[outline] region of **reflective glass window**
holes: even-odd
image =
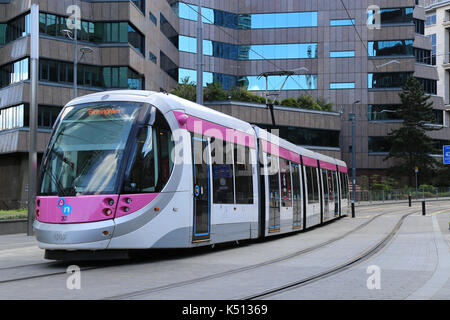
[[[6,42],[6,34],[7,24],[3,23],[0,23],[0,45],[4,45]]]
[[[388,41],[368,41],[368,54],[370,57],[381,56],[389,56],[396,55],[394,56],[407,55],[413,55],[414,51],[413,50],[413,40],[392,40]]]
[[[418,48],[413,48],[414,50],[414,54],[417,62],[431,65],[433,60],[432,59],[432,55],[431,50],[429,50]]]
[[[175,29],[161,13],[160,16],[160,30],[177,49],[178,47],[178,34],[176,30]]]
[[[431,122],[434,124],[443,125],[444,123],[444,110],[438,110],[434,109],[433,112],[434,120]]]
[[[9,63],[0,67],[0,88],[15,83],[29,79],[29,60],[30,59],[26,58],[21,60]]]
[[[415,19],[414,20],[415,28],[415,32],[418,34],[424,35],[425,33],[425,27],[424,22],[423,20]]]
[[[247,14],[236,14],[215,9],[202,7],[203,23],[213,24],[229,28],[238,29],[251,29],[274,28],[286,28],[309,27],[317,27],[317,12],[297,12],[275,13]],[[172,5],[173,9],[180,18],[197,21],[198,17],[198,6],[181,2],[177,2]]]
[[[24,126],[24,105],[22,104],[17,106],[0,109],[0,131],[4,130],[8,130],[16,128],[19,128]]]
[[[397,112],[396,111],[399,106],[400,105],[391,105],[393,104],[385,105],[377,105],[369,104],[368,107],[368,120],[371,121],[382,121],[397,120],[401,120]]]
[[[330,51],[330,58],[334,58],[351,57],[355,57],[355,51]]]
[[[140,11],[144,12],[145,10],[145,0],[129,0],[133,3],[140,9]]]
[[[381,24],[387,24],[408,23],[413,23],[413,14],[414,8],[385,8],[379,10],[378,14],[380,14]],[[368,24],[376,24],[375,13],[377,13],[373,10],[369,10],[368,15]]]
[[[278,125],[275,127],[271,125],[260,123],[254,123],[259,127],[264,129],[270,132],[271,130],[275,129],[279,130],[279,137],[288,141],[296,145],[307,146],[334,147],[339,147],[339,135],[341,133],[337,130],[329,130],[309,128],[304,128],[296,126],[280,126]]]
[[[30,14],[24,14],[11,20],[4,24],[0,24],[0,44],[5,44],[15,40],[21,37],[25,36],[30,33]],[[3,37],[3,42],[1,41]]]
[[[179,79],[179,69],[177,65],[162,51],[160,51],[160,63],[161,69],[167,73],[170,77],[176,81],[180,80]]]
[[[195,53],[197,52],[197,39],[193,37],[191,37],[180,35],[179,38],[179,50],[182,51],[186,52]]]
[[[345,83],[330,83],[330,89],[354,89],[355,87],[355,83],[353,82],[347,82]]]
[[[151,61],[156,64],[157,64],[157,58],[150,50],[149,52],[149,57],[150,61]]]
[[[405,84],[407,80],[412,74],[411,72],[394,72],[390,73],[368,73],[368,89],[375,88],[400,88]]]
[[[139,32],[132,26],[129,24],[125,23],[124,29],[125,29],[124,33],[126,34],[126,38],[124,38],[124,41],[122,41],[122,34],[121,37],[121,42],[129,42],[136,49],[143,54],[144,54],[145,50],[145,43],[144,36]]]
[[[436,95],[437,93],[437,80],[428,79],[422,78],[416,78],[421,84],[423,89],[425,93],[429,94],[433,94]]]
[[[436,53],[437,43],[436,34],[431,34],[427,36],[432,39],[432,54],[431,63],[432,65],[436,65]]]
[[[294,75],[289,77],[284,86],[282,90],[313,90],[317,89],[317,75]],[[253,91],[260,91],[266,89],[266,81],[264,77],[252,76],[243,76],[238,79],[238,83],[241,85],[247,86],[248,90]],[[269,79],[269,90],[280,90],[281,87],[286,78],[285,76],[270,76]]]
[[[317,58],[317,43],[303,43],[299,44],[283,44],[261,45],[251,45],[251,50],[249,50],[249,60],[272,59],[288,59],[311,58]]]
[[[188,78],[189,78],[189,81],[194,83],[195,85],[197,78],[197,74],[196,70],[187,69],[181,68],[179,68],[179,77],[178,82],[182,84],[183,79]],[[203,85],[205,88],[208,83],[213,83],[214,79],[213,73],[209,72],[204,72],[203,75]]]
[[[427,26],[436,24],[436,14],[433,14],[426,17],[426,24]]]
[[[252,14],[249,15],[251,29],[272,28],[286,28],[309,27],[317,27],[317,12],[288,12],[286,13],[274,13]]]
[[[330,20],[330,26],[346,26],[353,25],[355,24],[355,20],[353,19],[333,19],[335,20]]]
[[[149,18],[151,22],[155,25],[157,25],[157,19],[150,11],[149,14]]]

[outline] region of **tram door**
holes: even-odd
[[[293,192],[293,228],[296,229],[300,229],[302,225],[301,198],[300,178],[299,173],[299,165],[297,164],[291,164]]]
[[[330,203],[329,182],[327,172],[326,170],[322,169],[321,170],[322,177],[323,197],[323,221],[327,221],[329,218],[329,201]]]
[[[209,157],[209,142],[205,139],[194,137],[192,138],[193,170],[194,201],[193,224],[193,242],[206,241],[210,239],[210,172],[209,159],[205,159],[205,157]]]
[[[280,191],[279,168],[279,162],[277,157],[268,155],[267,158],[268,162],[270,163],[268,175],[269,197],[269,232],[276,232],[280,231]]]
[[[334,207],[334,216],[339,216],[339,204],[340,200],[339,193],[339,186],[337,174],[339,174],[335,171],[334,171],[330,174],[332,174],[333,189]]]

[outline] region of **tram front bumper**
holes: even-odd
[[[64,249],[68,250],[85,249],[99,250],[107,248],[114,231],[115,224],[113,220],[109,220],[86,223],[64,224],[59,224],[43,223],[36,220],[34,222],[33,227],[35,231],[39,247],[43,249]]]

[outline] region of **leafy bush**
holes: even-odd
[[[176,86],[175,88],[171,90],[171,93],[182,98],[195,102],[196,100],[196,86],[193,82],[189,80],[189,77],[184,77],[186,78],[183,78],[181,83]]]
[[[224,90],[220,83],[209,83],[204,90],[204,101],[217,101],[232,100],[262,104],[266,104],[266,98],[258,95],[248,90],[248,88],[244,86],[237,86],[229,90]],[[316,110],[332,111],[332,104],[328,103],[322,98],[317,99],[309,95],[302,95],[297,98],[288,97],[280,102],[277,99],[274,104],[279,105],[298,108]],[[191,101],[196,101],[196,84],[187,77],[186,77],[170,92],[173,94]],[[268,103],[272,103],[272,99],[268,99]]]
[[[294,98],[288,97],[281,101],[281,105],[283,106],[294,107],[299,107],[299,105],[296,99]]]
[[[434,192],[436,189],[437,188],[431,185],[423,184],[418,187],[418,189],[422,191],[423,189],[426,192]]]
[[[223,101],[228,99],[228,96],[227,91],[225,91],[220,83],[210,83],[206,85],[208,86],[204,89],[204,100],[207,101]]]

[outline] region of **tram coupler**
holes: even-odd
[[[425,216],[426,215],[426,211],[425,200],[423,200],[422,203],[422,215]]]

